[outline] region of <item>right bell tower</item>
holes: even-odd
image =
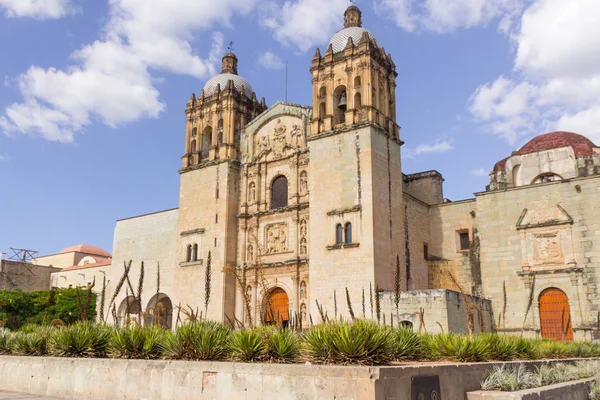
[[[396,122],[395,81],[397,74],[391,55],[387,54],[383,47],[379,47],[373,34],[362,27],[362,14],[359,8],[353,5],[344,12],[344,27],[333,36],[324,54],[317,49],[313,58],[311,68],[313,89],[312,98],[313,109],[312,134],[316,134],[369,121],[378,125],[392,135],[399,136],[399,128]]]
[[[352,5],[344,12],[344,27],[333,36],[324,54],[317,49],[311,63],[313,104],[310,133],[308,137],[310,156],[309,172],[310,232],[310,299],[316,299],[331,316],[336,306],[336,294],[347,292],[352,304],[361,304],[363,294],[375,290],[393,290],[396,259],[405,265],[404,215],[399,130],[396,120],[395,81],[397,74],[391,57],[377,42],[373,34],[362,26],[362,15],[358,7]],[[320,315],[311,303],[311,315]]]

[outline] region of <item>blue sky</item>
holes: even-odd
[[[230,40],[240,61],[239,72],[270,105],[284,98],[284,61],[289,65],[288,102],[310,104],[310,61],[317,45],[323,52],[332,34],[342,26],[342,13],[350,3],[345,0],[265,0],[111,0],[0,0],[0,212],[0,251],[7,251],[9,247],[30,248],[46,255],[78,243],[90,243],[111,251],[115,220],[177,206],[180,159],[184,149],[184,107],[192,92],[199,93],[205,81],[220,69],[220,60]],[[600,143],[600,4],[595,0],[418,0],[359,0],[364,27],[372,31],[397,64],[397,115],[403,141],[403,169],[406,174],[435,168],[445,176],[445,196],[456,201],[484,189],[491,166],[537,134],[559,129],[579,132]]]

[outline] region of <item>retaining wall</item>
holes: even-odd
[[[513,392],[485,391],[478,391],[467,393],[468,400],[589,400],[589,385],[596,379],[592,378],[582,380],[567,382],[531,389]]]
[[[78,400],[125,400],[272,399],[282,400],[295,399],[309,399],[406,400],[411,399],[411,378],[420,375],[439,375],[441,398],[445,400],[462,400],[467,398],[465,393],[477,390],[482,379],[497,363],[455,364],[413,364],[377,367],[357,367],[217,362],[67,358],[0,356],[0,389]],[[541,365],[542,361],[527,362],[530,366]]]

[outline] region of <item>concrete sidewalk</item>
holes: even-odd
[[[58,398],[22,393],[12,392],[0,390],[0,400],[62,400]]]

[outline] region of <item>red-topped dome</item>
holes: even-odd
[[[63,254],[67,253],[76,252],[87,254],[96,255],[104,257],[111,257],[111,254],[100,248],[95,246],[84,244],[80,244],[75,246],[73,246],[62,250],[57,254]]]
[[[584,136],[570,132],[558,131],[540,135],[533,138],[517,151],[510,156],[521,155],[550,150],[565,147],[572,147],[576,158],[594,155],[594,150],[597,146],[590,140]],[[507,159],[511,157],[508,157],[495,163],[494,171],[504,167]]]

